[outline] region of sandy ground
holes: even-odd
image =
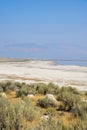
[[[60,86],[70,86],[78,88],[80,90],[87,90],[87,67],[75,66],[70,66],[56,65],[52,63],[54,62],[48,61],[23,61],[21,62],[0,62],[0,80],[13,80],[22,82],[31,83],[38,82],[42,82],[46,83],[51,82],[58,84]]]

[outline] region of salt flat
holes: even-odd
[[[58,84],[60,86],[70,86],[75,87],[81,90],[87,90],[87,67],[79,66],[72,66],[56,65],[52,63],[54,62],[50,61],[45,61],[35,60],[32,60],[28,61],[23,61],[13,62],[15,61],[7,62],[0,62],[0,80],[11,80],[23,82],[30,83],[38,82],[37,83],[43,82],[45,83],[52,82]]]

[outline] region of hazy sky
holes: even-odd
[[[52,58],[57,59],[55,58],[64,59],[87,59],[87,0],[0,0],[0,57],[6,57],[37,58]]]

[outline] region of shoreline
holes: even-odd
[[[87,60],[77,59],[46,59],[32,58],[0,58],[0,63],[5,62],[22,62],[35,61],[43,61],[44,63],[44,61],[48,62],[52,62],[54,65],[58,65],[71,66],[80,66],[87,67]],[[58,63],[59,61],[59,65]],[[77,63],[78,63],[78,64],[77,65]],[[83,64],[82,65],[82,63],[83,63]],[[85,63],[86,63],[86,64],[85,65]]]
[[[41,83],[39,82],[47,83],[52,82],[60,86],[68,86],[75,87],[80,90],[84,90],[87,91],[87,67],[82,66],[60,65],[55,65],[53,61],[49,61],[33,60],[30,60],[25,62],[26,61],[19,62],[21,61],[15,62],[16,61],[8,62],[4,62],[4,61],[0,63],[0,81],[5,80],[10,80],[22,82],[31,83]]]

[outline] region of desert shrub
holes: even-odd
[[[9,103],[7,99],[3,97],[1,98],[0,99],[0,128],[1,130],[4,129],[8,129],[9,127],[9,112],[8,114],[9,108]]]
[[[46,108],[51,107],[56,107],[56,103],[51,99],[46,97],[42,99],[39,99],[37,103],[37,104],[42,107]]]
[[[60,88],[58,87],[59,86],[52,83],[49,83],[47,87],[48,88],[47,91],[48,94],[54,94],[55,95],[59,93],[60,92]]]
[[[0,130],[21,130],[22,126],[22,122],[23,112],[23,104],[19,103],[14,104],[10,104],[6,98],[0,98]]]
[[[85,93],[85,96],[87,96],[87,90]]]
[[[14,83],[10,81],[7,81],[5,84],[6,88],[5,86],[5,90],[6,92],[13,91],[15,86],[14,87]]]
[[[3,92],[3,88],[1,86],[0,89],[0,93]]]
[[[5,83],[6,82],[0,82],[0,90],[1,88],[4,92],[5,90],[5,86],[6,88]]]
[[[72,126],[71,128],[73,128],[70,130],[87,130],[87,120],[82,120],[78,119]]]
[[[69,126],[64,125],[64,124],[59,121],[56,121],[52,119],[48,119],[50,120],[43,120],[38,126],[33,129],[34,130],[87,130],[87,121],[78,120],[74,123]]]
[[[24,108],[23,111],[23,115],[26,119],[28,121],[32,121],[38,118],[39,114],[39,113],[38,109],[34,106],[32,104],[31,100],[29,98],[25,97],[23,97]]]
[[[21,88],[23,84],[19,82],[14,82],[15,87],[18,89],[20,89]]]
[[[47,94],[54,94],[54,95],[59,93],[59,89],[60,90],[58,86],[52,83],[47,84],[41,83],[37,84],[35,85],[37,85],[36,89],[37,93],[44,94],[44,95]]]
[[[76,104],[80,101],[80,96],[75,94],[70,90],[72,89],[66,88],[68,89],[65,88],[60,89],[62,90],[59,94],[57,98],[58,100],[63,101],[64,105],[62,107],[64,108],[61,108],[67,111],[71,111],[75,105]]]
[[[32,94],[37,94],[38,93],[38,84],[37,83],[31,84],[29,85],[30,90],[33,92]],[[31,93],[30,94],[31,94]]]
[[[24,86],[26,85],[23,86],[19,89],[16,91],[16,95],[17,97],[21,97],[25,95],[26,97],[28,94],[28,90],[29,92],[28,88],[29,90],[28,86]]]
[[[52,117],[56,115],[56,109],[52,107],[51,107],[49,108],[48,108],[46,112],[47,114],[48,115]]]
[[[80,96],[85,96],[80,94],[77,90],[77,89],[69,87],[65,87],[59,88],[58,86],[51,83],[48,84],[48,85],[40,83],[41,84],[29,84],[16,82],[6,81],[4,82],[0,82],[0,91],[4,93],[5,92],[16,91],[17,97],[22,97],[22,100],[19,102],[14,103],[10,103],[4,96],[3,97],[1,92],[0,99],[0,130],[25,130],[23,129],[30,130],[87,130],[87,106],[86,102],[84,102],[80,101]],[[56,115],[56,109],[58,110],[57,106],[56,108],[56,103],[51,99],[46,97],[42,99],[39,99],[37,103],[40,107],[37,106],[35,107],[29,98],[25,97],[29,94],[39,94],[37,93],[44,94],[51,94],[58,95],[57,99],[61,101],[61,105],[59,108],[59,110],[70,111],[75,116],[76,122],[71,125],[71,123],[69,128],[58,121],[54,121],[52,117]],[[41,107],[46,108],[48,108],[44,110],[49,117],[49,119],[42,121],[41,122],[37,127],[31,128],[30,126],[30,128],[25,124],[23,124],[23,119],[30,122],[39,118],[40,118],[40,114],[42,114],[43,113],[40,106]],[[85,95],[87,95],[86,92]],[[40,111],[41,113],[38,112]],[[58,119],[59,121],[59,118]]]
[[[23,114],[23,110],[24,108],[23,103],[20,102],[13,105],[10,105],[9,112],[9,117],[10,115],[9,120],[10,120],[9,124],[9,128],[13,130],[21,130],[23,126],[22,124]]]
[[[44,96],[47,92],[47,85],[43,83],[39,83],[41,84],[37,84],[37,86],[36,91],[40,94],[44,94]]]
[[[20,97],[24,95],[26,96],[28,94],[35,94],[39,93],[40,94],[44,94],[44,95],[48,93],[51,94],[58,94],[59,92],[59,87],[56,85],[52,83],[47,84],[49,85],[42,83],[36,84],[38,83],[34,84],[30,84],[15,82],[10,81],[6,80],[8,81],[0,82],[0,91],[3,92],[7,92],[16,91],[17,97]]]
[[[21,84],[21,87],[16,90],[16,96],[19,97],[27,96],[29,94],[36,94],[37,93],[36,90],[36,86],[33,84],[30,85],[26,84]],[[34,88],[34,86],[35,86],[35,87]]]
[[[38,118],[39,114],[38,116],[38,113],[34,108],[27,105],[26,107],[25,105],[24,111],[24,115],[26,119],[26,120],[31,121],[32,121]]]
[[[16,91],[16,89],[18,89],[17,83],[18,84],[20,84],[21,87],[21,85],[22,84],[18,83],[7,80],[8,81],[0,82],[0,90],[4,92],[8,93],[12,91]]]
[[[21,99],[24,101],[25,105],[32,106],[32,102],[30,98],[28,98],[25,96]]]
[[[71,93],[78,95],[76,94],[80,94],[78,90],[75,88],[68,86],[70,87],[64,86],[60,89],[60,93],[63,92],[67,91],[68,92],[73,92]]]
[[[74,116],[79,117],[83,120],[87,120],[87,104],[83,102],[77,104],[76,105],[73,112]]]
[[[38,126],[33,129],[34,130],[69,130],[71,129],[67,129],[69,128],[61,123],[61,122],[53,120],[54,119],[50,118],[47,120],[43,120]]]
[[[65,128],[67,128],[67,127],[58,122],[56,122],[50,119],[46,121],[40,123],[37,127],[32,128],[26,127],[28,126],[23,126],[23,119],[25,116],[26,120],[31,121],[32,121],[38,118],[39,116],[40,118],[39,112],[38,114],[38,109],[28,105],[27,102],[21,101],[17,103],[13,104],[10,104],[7,99],[3,98],[0,98],[0,106],[1,104],[0,111],[0,129],[3,130],[25,130],[23,129],[30,130],[44,130],[42,129],[46,130],[44,129],[49,130],[69,130]],[[51,112],[51,115],[53,115],[55,111],[51,108],[50,107],[49,112]]]
[[[39,112],[35,106],[33,106],[31,100],[26,97],[23,98],[24,104],[24,114],[23,114],[27,121],[32,121],[36,119],[37,117],[38,119],[39,113]]]

